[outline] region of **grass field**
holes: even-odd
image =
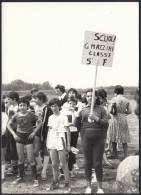
[[[15,179],[16,179],[16,175],[8,177],[6,177],[6,181],[2,184],[2,193],[15,194],[29,194],[27,193],[34,194],[47,194],[46,188],[51,184],[52,180],[52,174],[51,163],[48,168],[47,176],[48,175],[47,181],[41,181],[40,185],[41,186],[36,188],[32,186],[32,180],[30,171],[26,172],[25,181],[25,182],[16,186],[11,182]],[[83,155],[81,151],[80,137],[79,136],[78,144],[78,148],[80,152],[77,156],[77,162],[80,168],[79,170],[74,172],[76,176],[76,177],[71,179],[72,193],[73,194],[84,194],[86,186],[85,180],[84,167]],[[114,169],[108,169],[104,168],[103,182],[103,186],[104,192],[108,194],[112,194],[117,193],[116,187],[116,183],[115,178],[116,180],[116,175],[117,167],[121,161],[121,160],[123,153],[121,145],[120,146],[119,159],[113,160],[111,161],[114,166]],[[128,145],[129,155],[132,155],[139,150],[139,124],[138,117],[133,113],[127,117],[129,126],[131,139],[131,143]],[[65,180],[61,180],[63,181],[60,181],[60,185],[59,189],[53,191],[48,193],[52,194],[50,193],[56,194],[63,193],[63,189],[62,188]],[[132,108],[133,112],[137,103],[133,100],[130,100]],[[94,194],[96,193],[97,185],[92,185],[93,191],[92,193]],[[39,175],[39,179],[40,181],[40,177]]]

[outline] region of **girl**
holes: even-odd
[[[47,178],[47,177],[46,173],[49,161],[49,154],[46,147],[46,142],[48,131],[48,127],[47,125],[49,116],[53,114],[52,110],[50,108],[46,103],[47,103],[47,96],[42,92],[38,92],[40,93],[37,93],[35,101],[36,101],[37,106],[35,110],[36,114],[37,113],[41,116],[42,120],[42,126],[40,130],[36,135],[34,142],[35,146],[37,146],[34,151],[34,155],[39,156],[39,149],[40,149],[39,147],[41,144],[41,150],[42,148],[44,158],[43,161],[43,167],[41,176],[42,180],[46,180]],[[36,155],[37,153],[38,155]],[[38,144],[39,142],[39,145]],[[37,157],[36,158],[37,160]]]
[[[100,101],[97,97],[97,93],[95,91],[95,102],[93,110],[93,113],[90,113],[90,109],[92,98],[92,89],[86,91],[87,107],[83,110],[78,110],[76,121],[77,123],[77,118],[79,118],[80,117],[82,122],[82,126],[80,131],[82,148],[84,154],[85,170],[85,174],[86,178],[87,186],[85,193],[91,193],[92,191],[91,184],[92,168],[94,165],[96,174],[98,185],[98,189],[97,193],[104,193],[102,187],[102,175],[103,177],[102,163],[104,148],[105,144],[104,137],[104,129],[109,127],[108,126],[108,117],[105,109],[100,105]],[[89,118],[94,122],[89,122]]]
[[[76,148],[78,137],[78,132],[77,127],[75,127],[73,123],[74,121],[74,114],[77,103],[77,98],[75,98],[71,96],[67,101],[69,105],[69,107],[61,111],[61,113],[65,114],[68,118],[69,124],[71,135],[71,144],[70,142],[71,147],[75,147]],[[75,176],[72,171],[73,167],[73,166],[76,162],[76,159],[75,154],[74,154],[71,152],[73,151],[69,152],[68,165],[68,166],[70,173],[70,177],[75,177]]]
[[[34,180],[34,182],[33,186],[37,187],[38,185],[39,187],[39,183],[37,179],[36,167],[34,159],[33,149],[33,143],[36,132],[38,131],[42,124],[41,125],[41,120],[40,122],[34,130],[33,128],[35,125],[36,121],[40,120],[38,118],[38,117],[31,112],[28,112],[29,101],[25,98],[24,97],[20,99],[18,103],[19,107],[19,112],[14,115],[9,121],[7,126],[9,130],[13,136],[16,142],[18,157],[19,176],[14,182],[13,180],[13,184],[17,184],[21,182],[23,182],[24,164],[24,145],[25,145],[27,153],[29,163],[30,163],[33,176]],[[17,125],[17,131],[15,132],[12,127],[12,125],[15,121]]]
[[[108,117],[109,120],[111,118],[110,115],[108,108],[107,95],[106,91],[103,89],[98,89],[97,91],[97,95],[100,101],[100,103],[105,109],[107,113]],[[112,167],[110,166],[112,166],[108,160],[104,151],[103,157],[104,165]],[[105,129],[105,145],[106,145],[107,131],[109,129]]]
[[[111,141],[112,139],[113,152],[112,156],[109,158],[115,159],[113,158],[118,158],[117,149],[117,143],[122,143],[123,147],[124,154],[124,158],[128,157],[127,156],[127,143],[130,143],[130,138],[128,125],[126,116],[132,112],[130,103],[128,99],[123,96],[124,90],[124,89],[121,85],[117,85],[116,87],[115,85],[114,91],[115,97],[113,97],[110,103],[110,113],[112,114],[111,123],[109,127],[110,129]]]
[[[61,103],[61,105],[62,107],[64,103],[67,102],[67,97],[68,99],[66,92],[65,91],[65,87],[62,85],[58,85],[55,87],[56,91],[56,95],[57,93],[59,95],[59,99]]]
[[[47,142],[47,147],[49,150],[52,163],[53,175],[53,182],[49,189],[48,187],[47,190],[53,190],[59,187],[58,179],[59,167],[59,163],[64,172],[65,180],[64,193],[69,193],[71,192],[71,188],[69,182],[69,172],[67,164],[66,155],[67,151],[70,151],[70,134],[69,123],[67,117],[60,112],[60,110],[61,104],[59,99],[55,98],[51,100],[50,100],[49,104],[53,113],[54,114],[49,117],[48,126],[49,126],[49,130]],[[67,132],[67,140],[65,137],[65,132]]]

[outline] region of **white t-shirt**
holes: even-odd
[[[2,136],[5,132],[8,120],[8,115],[6,113],[2,112]]]
[[[52,137],[65,137],[65,133],[66,131],[64,127],[67,126],[69,126],[69,124],[67,116],[63,115],[65,114],[60,113],[58,116],[54,115],[54,114],[50,116],[48,122],[48,126],[50,127],[49,130],[49,135],[50,139]]]

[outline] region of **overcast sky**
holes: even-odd
[[[26,82],[35,83],[42,83],[49,80],[53,87],[58,84],[62,84],[67,88],[73,87],[78,88],[93,87],[96,66],[81,64],[85,30],[88,31],[104,33],[116,35],[116,40],[112,67],[98,67],[97,79],[96,86],[107,86],[120,84],[126,86],[138,86],[139,80],[139,2],[93,2],[89,3],[85,2],[59,3],[42,3],[33,2],[29,3],[15,3],[3,2],[2,5],[2,83],[8,83],[16,79],[21,79]]]

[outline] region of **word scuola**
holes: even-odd
[[[113,53],[114,48],[115,47],[103,45],[95,44],[91,44],[85,43],[84,48],[87,49],[95,49],[99,50],[112,51]]]
[[[104,42],[115,42],[116,40],[116,36],[108,35],[106,35],[102,34],[102,35],[98,33],[95,33],[95,35],[94,40],[98,40]]]

